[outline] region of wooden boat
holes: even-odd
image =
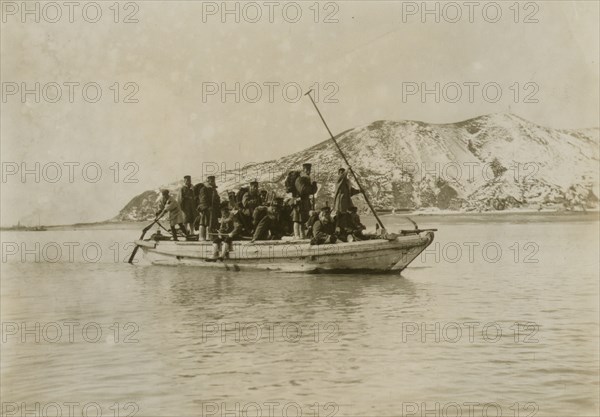
[[[228,258],[211,262],[213,247],[211,242],[176,241],[166,240],[155,241],[151,240],[139,240],[135,242],[143,251],[145,260],[157,265],[179,265],[200,266],[206,268],[221,268],[235,270],[270,270],[288,272],[351,271],[402,271],[433,241],[434,235],[432,230],[412,230],[396,235],[354,242],[318,245],[311,245],[309,240],[285,241],[258,241],[253,243],[249,241],[234,242]]]
[[[433,241],[435,229],[419,229],[416,223],[409,219],[415,226],[415,230],[406,230],[398,234],[386,234],[385,228],[354,171],[325,121],[312,96],[310,91],[306,93],[310,99],[354,179],[368,206],[373,214],[382,233],[367,240],[344,243],[317,245],[311,245],[309,240],[240,242],[234,242],[227,258],[217,261],[212,260],[213,250],[212,242],[175,241],[159,240],[143,240],[145,234],[161,217],[156,218],[154,222],[144,229],[129,259],[131,264],[139,247],[143,250],[145,258],[154,264],[173,265],[193,265],[205,267],[215,267],[238,270],[252,269],[294,272],[341,271],[402,271]]]

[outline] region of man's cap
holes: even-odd
[[[312,164],[311,163],[306,163],[302,164],[303,169],[304,168],[308,168],[309,170],[312,166]]]
[[[191,176],[190,175],[186,175],[182,178],[186,179],[190,179],[191,181]]]
[[[258,181],[256,179],[254,180],[253,180],[248,184],[253,185],[258,185]]]
[[[279,202],[283,203],[284,199],[283,197],[275,197],[274,200],[275,202]]]
[[[213,175],[209,176],[208,175],[207,180],[215,180],[216,177]]]
[[[161,194],[169,194],[169,190],[167,189],[162,189],[160,190]]]

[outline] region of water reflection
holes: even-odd
[[[336,310],[345,314],[351,314],[365,304],[365,298],[393,298],[397,306],[409,306],[417,304],[425,290],[406,277],[396,274],[320,274],[316,275],[269,272],[236,272],[205,270],[192,267],[175,267],[151,266],[132,268],[134,278],[148,297],[166,297],[164,290],[168,288],[168,298],[173,304],[185,307],[196,307],[197,314],[221,309],[223,315],[232,313],[228,309],[239,304],[247,308],[260,308],[265,311],[274,308],[282,314],[311,320],[325,310]],[[164,300],[154,300],[164,304]]]
[[[430,254],[399,274],[326,274],[312,275],[271,272],[233,272],[186,267],[130,266],[113,260],[114,231],[99,231],[93,235],[106,249],[103,263],[22,263],[18,260],[2,265],[2,320],[32,324],[68,320],[99,323],[105,331],[99,343],[87,343],[78,338],[75,343],[21,343],[17,334],[2,346],[2,401],[52,402],[95,401],[105,407],[130,401],[140,403],[140,415],[200,415],[205,401],[267,402],[276,401],[306,404],[336,402],[340,407],[339,415],[397,415],[401,401],[456,402],[500,402],[505,415],[513,415],[512,403],[536,402],[540,407],[540,415],[591,415],[598,405],[598,254],[597,223],[493,224],[446,224],[437,236],[440,243],[457,241],[498,242],[506,255],[498,263],[482,262],[480,255],[472,262],[466,257],[454,264]],[[497,344],[463,339],[458,343],[422,341],[418,334],[403,341],[402,323],[466,322],[498,322],[507,333]],[[304,333],[300,340],[282,340],[282,332],[254,341],[231,334],[224,340],[212,330],[207,338],[207,323],[297,323]],[[514,343],[511,327],[516,321],[536,322],[540,327],[537,344]],[[539,242],[539,263],[515,262],[511,246],[531,242]],[[123,343],[126,322],[137,323],[136,344]],[[45,231],[48,240],[77,241],[76,235],[54,236]],[[121,341],[116,343],[110,326],[120,322]],[[302,415],[315,415],[307,405]],[[570,266],[567,279],[564,272],[564,264]],[[323,340],[333,334],[332,344]]]

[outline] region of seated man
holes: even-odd
[[[319,215],[319,219],[314,223],[313,228],[313,237],[311,240],[311,245],[329,244],[333,244],[337,241],[337,237],[335,231],[335,225],[331,217],[331,209],[327,206],[322,207]]]
[[[258,225],[264,217],[268,214],[268,210],[267,206],[261,205],[257,207],[253,210],[252,217],[252,229],[255,230],[258,226]]]
[[[251,236],[253,232],[254,228],[253,221],[253,217],[249,215],[247,210],[244,207],[243,203],[237,201],[233,206],[234,208],[236,219],[241,222],[243,235],[246,236]]]
[[[274,201],[275,201],[275,205],[278,209],[277,214],[278,221],[282,236],[289,236],[293,235],[293,225],[292,216],[293,208],[289,200],[286,203],[282,197],[276,197]]]
[[[267,202],[269,202],[268,198],[269,194],[267,190],[263,189],[259,192],[262,204],[267,204]]]
[[[273,206],[269,206],[266,213],[257,224],[255,231],[253,235],[252,242],[254,242],[257,240],[277,240],[281,239],[281,231],[279,230],[276,213],[277,212],[277,208]]]
[[[362,233],[367,228],[361,222],[360,216],[359,216],[357,207],[350,207],[350,221],[351,233],[350,237],[353,239],[349,239],[350,241],[355,240],[365,240],[369,238]]]
[[[319,218],[319,212],[312,209],[309,213],[309,218],[307,222],[305,223],[305,227],[307,231],[307,233],[306,237],[310,239],[311,238],[313,237],[313,233],[312,229],[314,224]]]
[[[244,212],[246,216],[253,218],[254,210],[258,207],[264,205],[258,186],[258,182],[255,180],[250,182],[249,188],[247,192],[243,194],[242,201]]]
[[[221,210],[222,214],[220,227],[216,236],[213,240],[213,254],[212,258],[207,258],[207,261],[214,261],[218,259],[226,259],[231,248],[230,246],[233,241],[242,239],[244,232],[244,225],[241,219],[239,205],[234,208],[231,212],[227,203],[226,203],[222,205]]]
[[[285,236],[288,234],[286,221],[285,223],[284,218],[284,214],[283,199],[280,198],[280,201],[276,199],[273,204],[269,208],[269,212],[273,218],[274,223],[273,230],[271,234],[271,240],[281,240],[283,236]],[[291,234],[291,228],[290,231]]]

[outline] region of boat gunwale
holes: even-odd
[[[274,253],[269,253],[264,256],[248,257],[248,251],[245,257],[234,256],[240,251],[244,251],[255,246],[266,246],[264,245],[256,245],[250,242],[236,243],[235,248],[230,251],[231,260],[252,260],[271,259],[275,258],[282,259],[300,259],[311,256],[326,256],[345,255],[355,253],[359,254],[368,252],[396,250],[420,246],[428,246],[434,238],[433,233],[428,232],[423,235],[400,236],[393,240],[381,239],[374,239],[370,240],[330,244],[316,245],[310,245],[307,240],[291,242],[290,243],[300,243],[301,248],[299,253],[285,253],[281,252],[281,256],[274,256]],[[197,259],[205,259],[208,258],[201,253],[197,254],[178,254],[168,249],[174,250],[179,246],[205,248],[212,245],[211,241],[199,242],[158,241],[148,245],[140,245],[145,250],[149,250],[157,254],[174,257],[181,257]],[[164,242],[170,244],[167,246],[162,246],[157,243]],[[289,245],[272,245],[283,248]],[[266,243],[271,241],[261,241]]]

